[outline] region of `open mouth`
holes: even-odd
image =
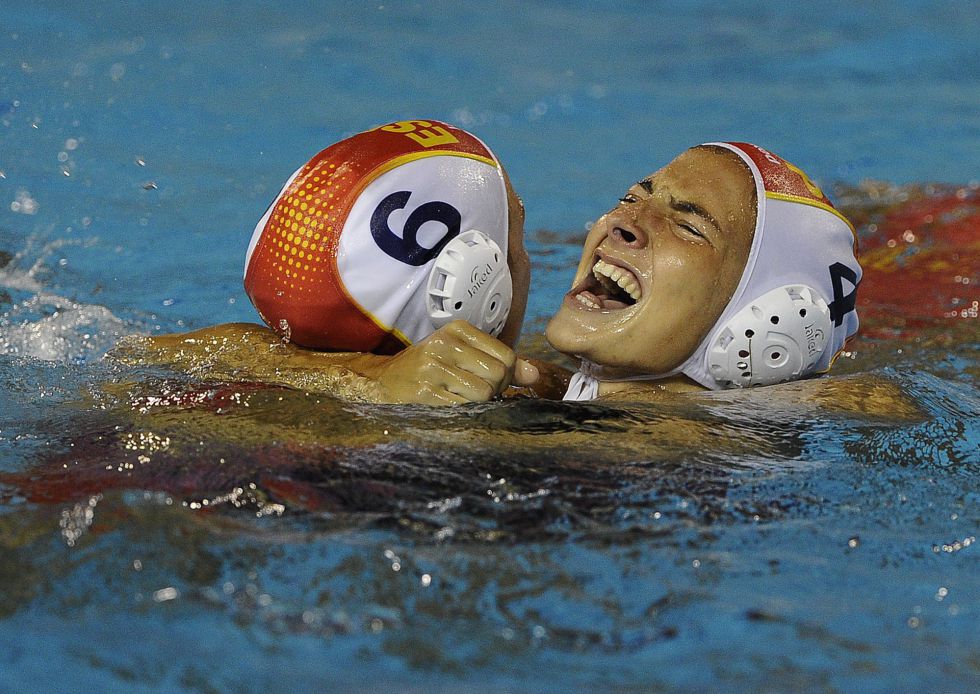
[[[572,299],[589,310],[620,310],[635,305],[642,297],[641,285],[633,272],[626,268],[597,257],[592,269],[592,272],[578,288],[572,292]]]

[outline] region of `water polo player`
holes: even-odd
[[[393,354],[431,334],[434,329],[458,317],[512,345],[517,338],[526,302],[526,291],[512,292],[508,255],[519,287],[527,287],[528,263],[522,240],[522,212],[501,165],[491,151],[474,135],[445,123],[416,120],[388,124],[338,142],[317,154],[291,177],[257,225],[248,249],[244,277],[246,292],[267,325],[290,342],[313,349]]]
[[[862,271],[856,260],[854,229],[801,170],[763,148],[743,143],[715,143],[689,149],[658,172],[634,185],[615,207],[596,223],[588,235],[573,286],[547,328],[548,341],[558,350],[582,360],[581,370],[573,377],[565,399],[587,399],[618,392],[641,392],[652,388],[675,390],[765,385],[825,372],[858,326],[854,300]]]
[[[290,177],[255,228],[247,251],[244,278],[246,292],[269,329],[253,324],[225,324],[185,334],[150,338],[143,357],[195,368],[204,367],[215,377],[225,374],[376,401],[444,404],[492,398],[512,383],[526,385],[538,378],[537,369],[512,353],[526,308],[530,264],[523,242],[524,209],[499,161],[483,142],[464,130],[431,119],[395,122],[352,136],[321,151]]]

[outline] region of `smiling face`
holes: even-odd
[[[587,238],[573,286],[546,330],[548,341],[559,351],[602,365],[605,378],[666,373],[680,365],[692,353],[718,320],[739,282],[751,248],[756,218],[756,191],[751,172],[735,153],[716,147],[698,147],[682,153],[667,166],[631,187],[619,204],[595,223]]]

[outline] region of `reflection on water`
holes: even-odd
[[[54,330],[50,318],[65,309],[54,302],[36,315],[12,280],[1,303],[0,335],[37,333],[23,344],[66,339],[69,347],[57,361],[8,349],[0,361],[3,400],[0,422],[0,682],[11,687],[69,677],[98,689],[109,683],[191,689],[376,687],[408,682],[439,689],[463,682],[492,689],[548,689],[558,677],[571,688],[603,683],[628,688],[855,688],[888,682],[964,688],[980,676],[976,546],[980,492],[980,428],[976,320],[968,315],[976,284],[977,232],[975,194],[913,191],[883,201],[867,190],[841,191],[859,220],[868,268],[863,331],[827,378],[752,390],[669,397],[648,404],[566,403],[520,399],[449,409],[356,404],[315,393],[90,358],[83,334]],[[915,280],[916,295],[896,294],[896,273]],[[91,317],[111,331],[118,318]]]

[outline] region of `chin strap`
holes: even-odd
[[[568,388],[563,398],[566,401],[585,401],[594,399],[598,396],[599,380],[594,376],[595,366],[593,363],[583,360],[581,363],[579,371],[572,375]]]
[[[599,385],[604,380],[610,382],[646,381],[660,380],[680,372],[680,369],[676,369],[666,374],[642,374],[624,377],[600,379],[601,367],[593,362],[582,360],[579,371],[572,375],[568,388],[563,398],[566,401],[585,401],[597,398],[599,394]]]

